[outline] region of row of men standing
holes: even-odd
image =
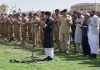
[[[100,31],[99,33],[100,22],[100,18],[96,15],[95,11],[92,11],[88,13],[83,14],[85,15],[83,16],[82,14],[78,13],[78,18],[76,20],[77,26],[76,24],[75,36],[75,40],[77,51],[82,52],[81,47],[82,46],[84,56],[89,56],[91,58],[97,58],[97,54],[99,54],[99,35]]]
[[[32,16],[31,12],[27,18],[26,14],[22,14],[22,16],[18,15],[20,14],[11,15],[13,14],[7,15],[2,15],[1,13],[0,20],[0,37],[5,40],[12,41],[15,37],[15,42],[16,40],[17,44],[25,44],[27,41],[27,35],[29,40],[32,39],[34,42],[34,35],[36,37],[37,32],[38,28],[38,26],[40,24],[35,24],[38,23],[38,17],[37,19],[36,14],[33,14]],[[36,28],[33,28],[33,24],[34,26]]]
[[[60,51],[65,52],[66,52],[67,49],[66,49],[69,44],[68,42],[67,44],[67,40],[69,40],[70,31],[70,27],[72,23],[71,16],[67,15],[65,14],[67,14],[67,10],[63,10],[60,14],[59,11],[58,9],[54,11],[57,12],[51,16],[51,13],[49,12],[41,12],[41,15],[40,16],[34,13],[35,14],[29,13],[29,15],[27,18],[26,14],[22,14],[22,16],[18,15],[20,14],[11,15],[13,14],[8,15],[4,14],[6,15],[1,14],[0,19],[0,37],[5,40],[12,41],[14,38],[18,45],[19,44],[25,44],[27,40],[26,40],[28,35],[29,39],[32,39],[33,43],[36,43],[37,39],[41,40],[44,43],[42,44],[45,49],[46,47],[45,51],[47,56],[49,55],[50,56],[49,59],[52,59],[53,57],[53,50],[55,50],[51,47],[53,47],[53,34],[54,36],[55,42],[57,43],[57,47],[58,47]],[[59,42],[59,34],[61,39]],[[38,34],[39,32],[39,38],[37,38]],[[59,25],[61,25],[60,29],[59,26]],[[64,26],[65,30],[63,28]],[[66,28],[67,25],[67,29]],[[61,43],[61,47],[60,45]],[[66,23],[67,21],[67,24]]]

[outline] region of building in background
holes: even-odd
[[[100,3],[78,3],[80,4],[73,5],[71,8],[71,13],[75,11],[78,11],[82,13],[88,12],[92,10],[93,11],[100,12]]]
[[[0,6],[0,14],[9,14],[9,9],[8,5],[4,4],[3,4],[1,5]]]

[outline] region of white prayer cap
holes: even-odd
[[[88,13],[83,14],[89,16],[91,15]]]

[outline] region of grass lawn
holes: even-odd
[[[75,55],[69,54],[71,55],[67,54],[61,53],[57,51],[55,51],[55,59],[54,61],[39,63],[33,63],[29,64],[25,63],[11,63],[10,64],[9,59],[13,59],[12,58],[22,61],[20,60],[27,60],[31,59],[29,58],[31,55],[31,53],[29,49],[25,50],[27,49],[20,49],[23,47],[15,45],[12,43],[8,43],[0,42],[0,70],[100,70],[100,61],[99,57],[97,60],[90,60],[89,58],[80,56],[81,55]],[[36,57],[43,58],[44,56],[43,50],[39,49],[36,49],[35,54]]]

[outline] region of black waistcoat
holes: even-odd
[[[44,33],[44,40],[43,44],[44,48],[52,48],[53,46],[53,24],[54,22],[52,20],[48,19],[48,21],[47,19],[45,23],[46,25],[44,29],[43,27]]]

